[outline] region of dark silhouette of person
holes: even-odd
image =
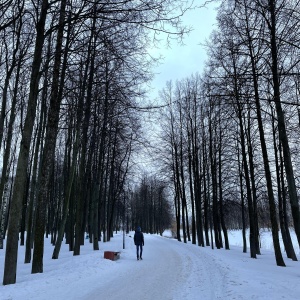
[[[134,235],[134,242],[136,246],[136,248],[137,260],[141,259],[142,261],[142,255],[144,243],[144,236],[141,230],[141,227],[137,227],[137,228]]]

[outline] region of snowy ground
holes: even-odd
[[[145,244],[143,256],[143,261],[136,261],[135,249],[133,241],[133,232],[125,237],[125,249],[123,250],[123,237],[122,233],[115,235],[111,242],[105,243],[100,242],[100,251],[93,251],[91,244],[87,243],[81,249],[81,255],[74,257],[72,253],[68,251],[68,245],[63,244],[61,252],[58,260],[51,259],[53,249],[49,239],[45,239],[44,274],[30,274],[31,264],[23,264],[24,258],[24,247],[19,247],[17,283],[13,285],[4,286],[0,284],[0,300],[61,300],[65,299],[76,300],[132,300],[136,299],[163,300],[178,300],[249,299],[284,299],[293,300],[300,299],[300,269],[299,262],[293,262],[284,256],[287,267],[277,267],[276,265],[269,232],[262,233],[262,254],[256,259],[251,259],[249,253],[242,253],[241,242],[241,232],[230,232],[231,250],[213,250],[209,247],[202,248],[195,245],[182,243],[170,238],[153,235],[145,235]],[[104,259],[104,250],[121,251],[120,259],[116,261]],[[0,250],[0,274],[2,283],[5,250]],[[299,247],[295,248],[299,259]]]

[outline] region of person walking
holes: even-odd
[[[134,235],[134,242],[136,246],[136,248],[137,260],[141,259],[142,261],[142,255],[144,243],[144,236],[141,230],[141,227],[137,227],[137,228]]]

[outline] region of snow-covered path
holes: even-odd
[[[199,250],[196,246],[188,247],[183,251],[182,244],[170,239],[147,235],[144,248],[143,261],[137,261],[133,244],[129,244],[130,252],[126,250],[126,255],[122,255],[122,260],[115,262],[120,265],[116,273],[111,273],[109,279],[106,275],[105,281],[100,281],[95,290],[91,291],[85,298],[86,300],[99,299],[108,299],[112,300],[123,299],[147,299],[151,300],[156,299],[191,299],[191,294],[200,299],[214,299],[223,298],[225,290],[225,272],[223,268],[219,266],[207,255],[199,255]],[[132,264],[122,264],[125,260],[130,261]],[[195,272],[198,276],[194,276]],[[122,265],[126,266],[123,269]]]
[[[24,247],[19,247],[17,283],[13,285],[4,286],[0,284],[0,300],[116,300],[213,300],[221,299],[228,300],[248,300],[252,299],[267,300],[299,300],[300,290],[299,280],[300,276],[299,262],[294,262],[285,258],[286,268],[276,266],[274,254],[271,250],[263,250],[261,255],[255,259],[251,259],[248,253],[242,253],[242,247],[233,245],[229,251],[224,249],[213,250],[209,247],[199,247],[190,243],[181,243],[176,240],[155,235],[145,235],[145,244],[142,261],[137,261],[132,233],[125,238],[125,249],[123,249],[122,233],[118,233],[107,243],[99,242],[100,250],[95,252],[88,242],[81,248],[81,256],[73,256],[73,253],[68,251],[68,245],[63,244],[58,260],[51,259],[53,248],[49,239],[45,239],[44,268],[44,274],[30,274],[31,264],[24,264]],[[103,258],[105,250],[121,251],[120,260],[112,261]],[[0,250],[0,277],[3,278],[4,250]],[[297,252],[299,259],[299,248]]]

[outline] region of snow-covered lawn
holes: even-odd
[[[80,256],[73,256],[73,253],[68,251],[68,245],[63,244],[58,260],[51,260],[53,248],[50,243],[50,239],[45,239],[44,274],[30,274],[31,264],[24,264],[24,247],[19,247],[17,284],[5,286],[0,285],[0,300],[61,300],[65,299],[96,300],[132,300],[137,299],[166,300],[199,299],[203,300],[218,299],[284,299],[293,300],[300,299],[300,267],[299,262],[294,262],[286,258],[283,252],[286,268],[276,266],[270,234],[267,230],[261,234],[262,254],[256,259],[251,259],[249,253],[242,253],[241,231],[234,231],[229,234],[231,250],[213,250],[209,247],[199,247],[190,243],[185,244],[168,237],[168,231],[164,237],[145,234],[145,244],[143,256],[143,261],[136,261],[135,247],[133,241],[133,232],[125,236],[125,249],[123,249],[123,233],[115,234],[109,243],[100,243],[100,251],[94,251],[88,242],[82,247]],[[120,259],[115,261],[104,259],[105,250],[121,251]],[[0,274],[2,283],[5,250],[0,250]],[[299,247],[294,247],[299,258]]]

